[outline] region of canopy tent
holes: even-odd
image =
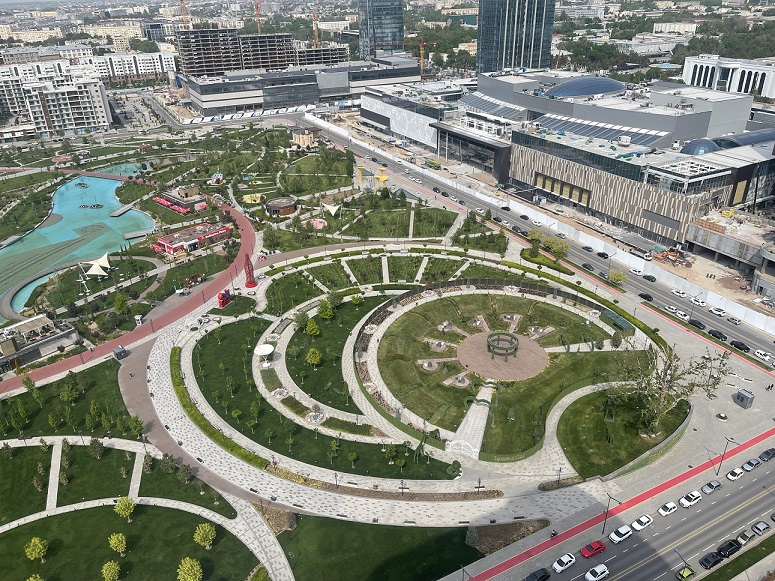
[[[85,263],[91,265],[90,269],[84,273],[88,276],[107,276],[107,274],[100,265],[96,262],[92,263]]]

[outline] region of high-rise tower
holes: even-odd
[[[403,0],[359,0],[358,6],[359,16],[360,37],[359,41],[360,57],[365,60],[375,57],[393,54],[404,50]]]
[[[477,72],[495,71],[507,68],[548,68],[551,63],[550,47],[555,7],[555,0],[479,0],[479,7],[477,46]]]

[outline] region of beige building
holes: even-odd
[[[321,130],[316,128],[296,128],[292,130],[292,142],[305,149],[315,147],[320,136]]]

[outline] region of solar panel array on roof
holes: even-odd
[[[542,129],[549,129],[555,131],[561,131],[585,137],[609,140],[615,140],[622,136],[630,136],[632,144],[648,146],[666,136],[668,132],[633,128],[575,119],[552,115],[544,115],[537,120]]]
[[[515,121],[519,121],[522,117],[523,109],[510,106],[502,102],[493,100],[480,96],[475,93],[470,93],[462,97],[458,102],[466,108],[486,113],[492,115]]]

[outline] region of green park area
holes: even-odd
[[[352,184],[354,156],[349,152],[345,153],[321,143],[318,153],[305,156],[292,163],[288,167],[281,175],[280,182],[286,192],[296,196],[302,196],[348,186]]]
[[[18,448],[5,448],[0,451],[0,526],[25,516],[45,510],[48,485],[48,472],[51,460],[51,448],[44,449],[32,442],[30,446]],[[40,486],[39,492],[32,484],[36,478]]]
[[[57,186],[52,186],[45,188],[39,192],[33,192],[25,182],[29,179],[35,180],[35,176],[46,177],[40,181],[56,177],[51,174],[39,173],[0,181],[0,210],[14,204],[0,219],[0,242],[10,237],[23,235],[45,219],[52,207],[51,195]],[[25,189],[12,191],[14,187],[26,188]],[[18,183],[13,180],[20,180]]]
[[[180,262],[165,272],[163,278],[159,279],[159,286],[146,295],[146,299],[151,302],[164,300],[175,293],[176,289],[184,288],[186,279],[203,273],[207,278],[211,278],[228,267],[230,263],[222,254],[206,254],[185,262]],[[192,292],[196,292],[196,287],[191,287]]]
[[[58,506],[64,506],[84,501],[128,495],[135,455],[134,453],[103,447],[98,453],[99,443],[89,446],[71,446],[69,451],[61,453],[66,467],[62,464],[61,469],[57,502]],[[66,474],[66,479],[62,479],[62,474]]]
[[[432,282],[437,282],[450,280],[455,274],[465,263],[464,261],[430,257],[423,272],[421,282],[425,283]]]
[[[330,290],[338,290],[355,286],[350,280],[346,272],[339,262],[333,262],[326,264],[307,268],[306,271]]]
[[[410,283],[413,282],[418,272],[423,260],[422,256],[388,256],[387,260],[388,264],[389,281],[396,282],[405,281]]]
[[[80,581],[87,579],[102,579],[101,569],[106,562],[115,561],[120,565],[121,579],[176,579],[178,566],[184,557],[194,558],[201,564],[203,577],[209,581],[225,581],[244,580],[258,563],[255,557],[242,542],[220,526],[216,525],[216,537],[210,551],[193,540],[195,528],[207,520],[197,515],[161,507],[136,505],[130,522],[115,513],[112,505],[71,512],[35,521],[10,530],[0,535],[0,560],[3,564],[3,578],[23,580],[37,573],[45,580]],[[49,542],[43,564],[40,559],[30,560],[25,556],[25,546],[33,536]],[[122,556],[110,548],[108,538],[115,533],[122,533],[126,540],[126,554]]]
[[[439,579],[482,557],[481,552],[465,544],[467,528],[428,528],[381,526],[308,516],[298,516],[296,528],[279,534],[278,539],[288,557],[296,579],[302,580],[315,579],[321,581],[395,581]]]
[[[382,258],[377,254],[370,253],[362,258],[356,257],[352,259],[348,260],[347,264],[360,285],[366,285],[383,284]]]
[[[350,441],[343,437],[330,437],[314,430],[313,424],[298,424],[288,419],[262,398],[252,383],[250,363],[258,337],[268,323],[262,319],[240,321],[222,326],[204,336],[194,349],[193,364],[198,384],[203,387],[203,395],[215,411],[234,428],[263,446],[305,463],[327,467],[342,472],[388,478],[433,479],[448,479],[453,477],[447,471],[448,465],[431,458],[424,458],[405,446],[389,447],[383,453],[381,445]],[[339,323],[334,319],[332,326]],[[338,389],[342,386],[331,386]]]
[[[416,207],[414,214],[414,220],[412,238],[440,238],[446,235],[454,223],[457,213],[437,208]]]
[[[216,307],[210,310],[209,314],[217,316],[228,316],[235,317],[252,312],[256,307],[256,302],[253,297],[237,295],[234,295],[227,306],[223,308]]]
[[[273,280],[266,292],[267,302],[267,311],[272,314],[280,311],[285,312],[289,311],[296,305],[320,295],[321,291],[304,276],[300,273],[285,274]]]

